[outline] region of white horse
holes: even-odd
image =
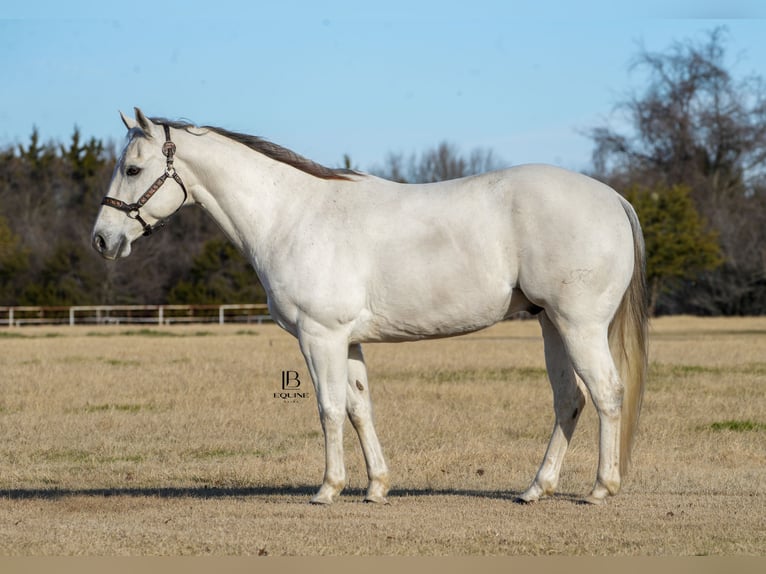
[[[373,425],[370,389],[360,343],[379,341],[409,341],[478,331],[523,310],[538,314],[544,338],[545,358],[554,397],[555,425],[540,469],[520,500],[528,503],[555,492],[563,458],[589,393],[600,420],[599,459],[595,485],[585,500],[596,504],[617,493],[627,465],[641,403],[646,369],[646,309],[643,236],[633,207],[611,188],[583,175],[548,166],[531,165],[435,184],[403,185],[353,171],[329,169],[261,139],[216,128],[147,118],[137,108],[135,120],[122,116],[129,136],[91,235],[95,249],[108,260],[130,255],[132,241],[151,232],[186,203],[202,206],[253,265],[267,293],[271,315],[278,324],[297,338],[314,384],[324,436],[326,465],[322,484],[312,503],[331,503],[346,484],[342,435],[346,415],[359,435],[368,474],[367,502],[387,502],[389,472]]]

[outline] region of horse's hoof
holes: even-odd
[[[606,497],[602,497],[591,494],[581,500],[584,504],[593,505],[605,505],[607,500]]]
[[[326,488],[322,487],[319,491],[311,500],[311,504],[320,505],[329,505],[333,503],[337,497],[340,491],[334,488]]]
[[[328,505],[333,503],[345,486],[343,482],[324,482],[314,497],[309,501],[313,504],[322,505]]]
[[[583,502],[594,505],[598,505],[605,504],[608,498],[616,494],[619,490],[619,482],[608,483],[604,483],[600,481],[597,481],[593,489],[589,495],[583,499]]]
[[[386,497],[382,496],[374,495],[367,495],[364,499],[364,503],[371,503],[375,504],[388,505],[389,503]]]
[[[516,503],[529,504],[539,501],[541,497],[547,496],[553,493],[553,488],[547,489],[540,486],[535,482],[524,492],[516,498]]]

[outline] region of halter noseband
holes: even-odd
[[[188,197],[187,191],[183,182],[173,166],[176,147],[170,137],[170,130],[168,124],[163,124],[166,140],[163,145],[162,152],[166,157],[166,170],[135,203],[126,203],[121,200],[106,196],[100,204],[112,207],[126,213],[128,217],[136,220],[142,225],[144,237],[150,235],[155,231],[164,226],[168,219],[177,213],[185,203]],[[178,208],[165,218],[152,225],[148,224],[140,215],[140,210],[165,182],[170,176],[177,182],[184,194],[184,198]]]

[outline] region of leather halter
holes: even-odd
[[[166,140],[163,145],[162,151],[166,158],[166,170],[148,189],[136,202],[129,204],[121,200],[107,196],[103,198],[101,204],[125,212],[127,216],[139,222],[143,228],[143,235],[147,236],[165,225],[168,219],[177,213],[185,203],[188,197],[187,191],[183,182],[173,166],[176,147],[170,137],[170,129],[167,124],[163,124]],[[184,198],[178,208],[165,218],[152,225],[148,224],[140,215],[140,210],[165,182],[170,176],[177,182],[184,194]]]

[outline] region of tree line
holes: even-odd
[[[760,76],[737,81],[726,67],[725,30],[713,30],[703,42],[682,42],[661,53],[639,52],[633,65],[645,71],[649,81],[616,107],[626,129],[595,125],[588,133],[594,144],[591,174],[623,193],[636,207],[644,229],[647,248],[647,266],[652,312],[715,315],[764,314],[766,307],[766,93]],[[93,138],[85,139],[76,127],[68,143],[43,142],[35,128],[27,143],[0,149],[0,305],[64,305],[176,303],[204,304],[265,302],[265,294],[252,268],[201,210],[187,208],[150,241],[137,241],[134,255],[116,264],[102,260],[90,247],[90,229],[116,163],[116,147]],[[438,181],[484,172],[504,165],[489,149],[476,149],[464,155],[454,144],[445,141],[417,155],[391,154],[372,173],[397,181],[410,183]],[[342,158],[346,167],[352,167],[349,156]]]
[[[57,306],[106,304],[207,303],[265,302],[265,294],[252,268],[225,239],[214,223],[199,210],[185,210],[150,241],[139,241],[134,245],[137,255],[115,264],[102,260],[90,246],[90,233],[100,202],[106,191],[116,162],[116,148],[93,138],[84,141],[77,128],[66,145],[41,142],[38,130],[34,129],[28,143],[0,151],[0,305],[34,305]]]

